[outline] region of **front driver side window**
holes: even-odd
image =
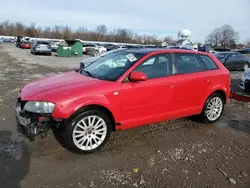
[[[146,74],[148,79],[164,77],[171,75],[172,75],[172,69],[170,55],[168,54],[160,54],[158,55],[154,55],[150,57],[143,62],[137,67],[133,70],[136,71],[142,72],[145,74]]]

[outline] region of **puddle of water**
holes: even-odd
[[[247,133],[250,133],[250,122],[246,121],[243,121],[231,120],[229,124],[229,127],[233,128],[237,130],[240,130]]]
[[[250,121],[238,120],[228,120],[230,121],[223,122],[219,122],[215,124],[217,127],[222,128],[230,127],[234,129],[242,131],[246,133],[250,133]]]

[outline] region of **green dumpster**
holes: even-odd
[[[82,56],[83,54],[83,43],[81,41],[77,40],[65,40],[66,44],[67,45],[61,45],[61,44],[58,46],[57,53],[59,57],[69,57]]]

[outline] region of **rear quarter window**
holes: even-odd
[[[200,59],[201,58],[203,62],[206,66],[208,70],[214,70],[218,69],[218,68],[214,61],[209,57],[205,55],[200,55]]]

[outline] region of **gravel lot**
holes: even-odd
[[[220,121],[213,125],[205,125],[197,123],[185,118],[132,129],[112,134],[109,142],[101,151],[90,155],[78,155],[70,153],[60,146],[51,134],[44,140],[38,139],[30,144],[26,139],[17,136],[14,112],[15,100],[18,89],[21,85],[34,79],[78,67],[80,58],[64,58],[44,56],[34,56],[27,50],[15,48],[13,44],[1,44],[0,49],[0,168],[0,187],[9,188],[55,188],[60,187],[71,188],[90,187],[94,188],[105,187],[147,187],[151,188],[180,187],[195,187],[199,188],[206,187],[239,187],[250,188],[250,104],[230,100]],[[233,72],[232,77],[234,86],[238,86],[238,80],[242,72]]]

